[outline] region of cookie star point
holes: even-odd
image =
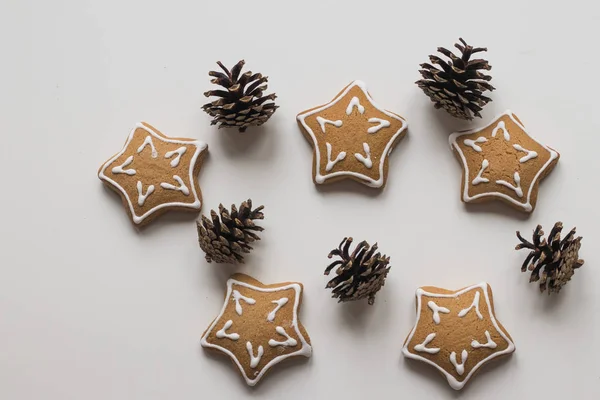
[[[508,109],[485,127],[453,133],[449,138],[450,146],[457,156],[462,165],[463,171],[461,198],[464,203],[481,202],[496,199],[501,200],[525,212],[532,212],[537,202],[539,182],[552,171],[561,156],[554,149],[541,144],[529,135],[522,123],[513,112]]]
[[[288,358],[300,356],[311,357],[312,351],[309,336],[299,320],[298,315],[301,303],[303,286],[299,283],[293,282],[266,285],[249,276],[242,274],[235,274],[228,279],[224,304],[219,314],[202,336],[201,345],[205,348],[222,352],[231,358],[248,385],[255,386],[269,369]]]
[[[371,97],[364,82],[357,80],[350,83],[329,103],[309,109],[297,115],[298,126],[314,148],[313,163],[313,181],[317,184],[327,183],[346,178],[353,179],[371,187],[380,188],[385,185],[388,171],[388,157],[395,145],[406,134],[407,124],[402,117],[378,106]]]
[[[98,171],[98,177],[106,185],[120,195],[133,223],[139,226],[144,225],[165,212],[171,210],[196,211],[201,209],[201,191],[197,181],[197,176],[208,145],[195,139],[170,138],[145,122],[139,122],[132,129],[121,151],[105,162]]]

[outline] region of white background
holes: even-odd
[[[2,192],[0,200],[0,398],[8,400],[125,399],[354,399],[375,398],[432,399],[596,399],[600,397],[600,260],[595,252],[599,238],[598,186],[600,127],[597,116],[600,82],[597,78],[600,11],[594,2],[503,1],[241,1],[5,0],[0,7],[0,105]],[[97,167],[119,150],[136,121],[147,121],[167,135],[202,139],[208,143],[210,154],[198,178],[204,195],[203,211],[249,198],[266,206],[263,238],[243,267],[208,265],[198,247],[193,214],[167,214],[141,232],[134,230],[118,197],[97,180]],[[226,357],[204,353],[199,337],[219,311],[227,277],[235,271],[248,273],[264,282],[299,281],[306,287],[301,318],[312,339],[313,358],[278,366],[255,388],[248,388]],[[414,321],[414,290],[423,284],[458,289],[485,280],[494,290],[497,316],[514,338],[518,351],[511,357],[486,367],[461,393],[455,393],[432,367],[403,359],[400,348]],[[312,149],[296,126],[296,113],[328,101],[353,79],[364,79],[378,104],[407,118],[410,132],[391,155],[387,187],[381,192],[351,182],[316,188],[311,179]],[[541,184],[537,209],[530,218],[500,203],[466,207],[459,200],[461,170],[446,141],[452,130],[485,124],[510,107],[537,139],[557,149],[562,156],[556,170]],[[413,82],[419,78],[418,67],[439,46],[450,48],[460,35],[475,46],[487,46],[495,90],[481,120],[464,124],[436,110]],[[208,73],[219,59],[230,67],[243,57],[249,69],[269,76],[269,89],[277,93],[280,108],[263,129],[250,129],[245,135],[211,128],[201,106],[210,87]],[[526,252],[514,252],[516,229],[529,235],[539,222],[548,230],[559,219],[584,237],[581,255],[587,263],[558,297],[543,296],[519,269]],[[347,235],[375,242],[391,257],[391,273],[373,308],[363,304],[337,304],[324,288],[328,252]]]

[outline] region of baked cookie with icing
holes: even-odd
[[[238,369],[248,385],[255,386],[270,368],[288,358],[301,356],[310,357],[312,352],[309,335],[299,321],[298,315],[302,299],[303,284],[290,282],[266,285],[245,274],[234,274],[227,282],[227,286],[224,304],[219,314],[204,333],[200,342],[203,347],[221,352],[229,356]]]
[[[416,290],[416,313],[417,317],[415,325],[405,341],[402,351],[405,357],[425,362],[437,368],[446,378],[452,389],[461,390],[472,376],[487,362],[515,351],[515,346],[509,334],[495,316],[492,290],[486,282],[455,291],[434,287],[422,287]]]
[[[496,199],[504,201],[515,208],[525,212],[532,212],[536,206],[539,182],[551,172],[559,159],[558,152],[539,143],[528,134],[520,120],[510,111],[506,111],[485,127],[451,134],[449,139],[451,147],[462,164],[464,173],[462,181],[462,201],[466,203],[487,201]]]
[[[330,183],[345,178],[349,178],[375,188],[381,188],[385,185],[388,171],[388,157],[396,144],[406,133],[407,123],[402,117],[378,106],[371,97],[364,82],[354,81],[343,89],[331,102],[300,113],[296,118],[302,132],[313,146],[313,179],[316,184]]]
[[[192,211],[197,212],[201,207],[201,191],[196,179],[207,148],[206,144],[193,139],[169,138],[146,123],[138,123],[131,132],[122,150],[105,162],[99,169],[98,176],[106,185],[120,195],[133,223],[138,226],[142,226],[162,214],[170,210]]]

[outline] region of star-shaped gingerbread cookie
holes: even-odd
[[[509,334],[495,317],[491,287],[485,282],[456,291],[433,287],[421,287],[416,291],[417,309],[417,319],[414,327],[405,341],[402,352],[406,357],[422,361],[436,367],[446,378],[451,387],[457,390],[461,389],[480,368],[489,361],[498,357],[515,352],[515,346]]]
[[[238,368],[248,385],[254,386],[271,367],[288,358],[299,356],[310,357],[312,350],[308,334],[299,321],[298,315],[301,302],[303,286],[298,283],[285,283],[266,285],[244,274],[234,274],[227,282],[225,301],[220,313],[203,334],[201,341],[203,347],[219,351],[228,355]]]
[[[207,145],[199,141],[191,139],[169,138],[148,124],[138,123],[130,134],[122,150],[107,161],[99,168],[98,176],[105,184],[120,195],[133,223],[139,226],[146,224],[156,217],[169,210],[197,211],[201,209],[201,192],[196,179]]]
[[[506,202],[516,208],[526,212],[532,212],[536,206],[539,182],[552,171],[559,159],[559,154],[554,150],[539,143],[528,134],[520,120],[511,111],[507,111],[484,128],[454,133],[449,138],[451,147],[463,165],[464,175],[462,183],[462,200],[467,203],[498,199]]]
[[[314,147],[313,168],[313,179],[316,184],[328,183],[345,178],[350,178],[375,188],[380,188],[385,185],[388,169],[388,157],[395,145],[406,133],[407,123],[401,116],[385,110],[374,103],[364,83],[360,81],[354,81],[340,92],[330,103],[310,109],[299,114],[297,120],[301,130]]]

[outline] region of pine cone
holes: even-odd
[[[324,274],[328,275],[334,267],[339,266],[335,271],[337,276],[328,282],[326,288],[334,288],[332,298],[339,298],[338,302],[343,302],[363,299],[368,297],[368,304],[371,305],[375,302],[375,295],[384,285],[385,279],[391,267],[388,266],[390,258],[375,252],[378,248],[377,243],[371,247],[366,241],[360,242],[350,256],[349,252],[349,248],[353,240],[352,238],[344,238],[337,249],[332,250],[328,256],[330,259],[334,256],[339,256],[342,260],[336,260],[327,267]]]
[[[213,90],[203,93],[207,97],[215,96],[219,99],[206,104],[201,108],[213,118],[211,125],[219,124],[219,128],[224,127],[237,127],[240,132],[244,132],[248,126],[260,126],[269,119],[278,107],[272,102],[276,97],[275,93],[263,96],[263,92],[267,89],[268,78],[259,73],[255,74],[249,71],[239,76],[246,61],[241,60],[229,71],[219,60],[217,63],[225,73],[210,70],[209,75],[214,77],[211,82],[221,86],[226,90]]]
[[[436,109],[443,108],[454,117],[467,120],[472,120],[473,116],[482,117],[479,112],[491,99],[481,94],[486,90],[493,91],[494,87],[487,82],[493,78],[477,70],[492,70],[487,60],[479,59],[469,60],[474,53],[487,51],[487,48],[472,48],[460,37],[461,46],[458,42],[455,46],[463,55],[459,57],[441,46],[436,50],[450,59],[449,63],[434,55],[429,56],[431,63],[438,65],[441,69],[427,63],[421,64],[420,73],[424,79],[415,82],[435,104]]]
[[[200,247],[206,254],[206,259],[209,263],[213,261],[217,263],[244,263],[244,258],[242,253],[249,253],[252,248],[249,244],[260,239],[255,232],[262,232],[263,228],[254,224],[253,220],[265,218],[262,212],[264,205],[252,210],[252,201],[249,199],[240,205],[239,212],[233,204],[230,212],[220,203],[218,213],[211,209],[211,219],[204,216],[201,217],[201,221],[197,221],[197,227]]]
[[[517,250],[525,248],[532,249],[523,264],[521,270],[523,273],[527,270],[531,271],[530,283],[539,281],[540,291],[548,290],[548,294],[554,293],[559,293],[562,287],[567,284],[574,274],[575,270],[579,268],[584,264],[584,260],[579,259],[578,253],[581,246],[582,237],[573,238],[576,232],[576,228],[574,228],[561,240],[561,233],[563,226],[561,222],[557,222],[550,233],[548,242],[542,237],[544,234],[541,225],[538,225],[533,234],[533,243],[529,242],[522,237],[517,230],[517,236],[521,242],[516,247]]]

